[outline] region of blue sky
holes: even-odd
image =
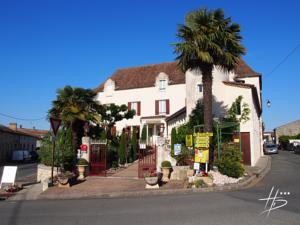
[[[22,118],[39,118],[44,117],[56,95],[56,89],[68,84],[88,88],[95,88],[118,68],[157,63],[174,60],[173,48],[170,44],[176,40],[175,36],[177,24],[183,23],[184,17],[189,11],[205,6],[210,9],[223,8],[227,16],[231,16],[233,20],[241,25],[244,44],[247,50],[247,54],[244,58],[253,69],[263,74],[264,121],[268,130],[287,122],[299,119],[300,115],[300,93],[299,88],[300,80],[299,71],[300,47],[295,51],[282,65],[270,75],[270,71],[300,43],[300,31],[299,27],[300,15],[300,4],[293,0],[277,1],[212,1],[172,0],[100,1],[26,0],[0,0],[0,113]],[[0,124],[7,124],[11,122],[16,122],[26,127],[49,128],[48,122],[44,120],[32,121],[23,121],[10,119],[0,115]],[[273,103],[270,109],[266,107],[267,98]]]

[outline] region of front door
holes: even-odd
[[[248,132],[242,132],[240,133],[241,137],[241,145],[243,156],[243,163],[246,165],[251,165],[251,152],[250,137],[250,133]]]

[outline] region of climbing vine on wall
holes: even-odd
[[[229,118],[235,121],[239,122],[244,123],[250,120],[250,118],[249,116],[251,111],[248,104],[245,102],[242,103],[243,96],[238,96],[235,101],[236,102],[233,102],[229,110],[228,109],[228,114]]]

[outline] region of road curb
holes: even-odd
[[[49,196],[45,195],[39,196],[38,200],[62,199],[66,200],[71,199],[93,199],[98,198],[102,199],[113,198],[123,198],[136,197],[159,196],[167,195],[184,194],[188,194],[206,192],[221,192],[246,189],[251,187],[258,183],[269,171],[271,167],[271,157],[267,155],[267,161],[264,167],[257,172],[251,176],[236,184],[227,185],[223,186],[218,186],[205,188],[193,189],[176,189],[160,190],[162,189],[154,190],[147,190],[131,192],[122,192],[104,193],[95,195],[83,194],[85,195],[76,196],[72,195],[68,196]]]

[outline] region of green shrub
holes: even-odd
[[[76,161],[76,152],[74,152],[72,144],[72,130],[70,129],[60,129],[58,132],[57,136],[55,153],[54,158],[54,166],[60,166],[60,164],[62,164],[65,170],[71,170],[75,167]],[[52,133],[48,133],[43,139],[41,142],[41,146],[39,150],[38,150],[40,162],[46,165],[47,166],[51,166],[52,164],[52,143],[50,139]]]
[[[221,173],[230,177],[238,178],[242,176],[244,173],[244,168],[242,162],[242,157],[239,144],[233,143],[228,143],[223,145],[223,149],[221,157],[215,163],[218,167],[218,169]]]
[[[80,158],[77,163],[79,165],[88,165],[89,164],[87,160],[83,158]]]
[[[119,163],[122,165],[126,163],[126,141],[125,132],[123,131],[121,135],[119,150],[118,154],[119,158]]]
[[[147,138],[147,127],[144,125],[142,129],[141,140],[144,144],[145,143]]]
[[[131,153],[130,151],[130,156],[133,162],[134,160],[135,162],[137,155],[138,144],[137,135],[137,131],[136,127],[133,127],[131,142],[131,149],[130,147]]]
[[[171,156],[174,157],[174,144],[178,143],[177,142],[177,135],[176,128],[172,128],[171,133]]]
[[[161,163],[161,167],[164,168],[171,168],[172,166],[171,167],[171,162],[169,161],[164,161]]]

